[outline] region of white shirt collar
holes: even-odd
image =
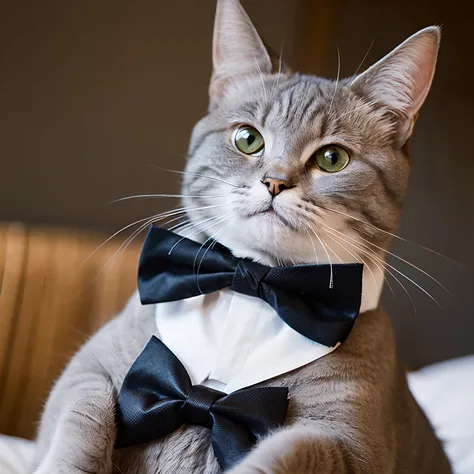
[[[234,391],[269,379],[307,364],[335,350],[338,346],[329,348],[300,335],[281,320],[276,312],[266,303],[258,298],[243,295],[227,289],[213,293],[168,303],[161,303],[156,305],[155,313],[158,336],[178,358],[187,370],[193,384],[203,384],[230,393]]]

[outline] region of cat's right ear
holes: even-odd
[[[429,91],[434,75],[440,40],[440,28],[433,26],[424,29],[413,35],[394,50],[367,70],[355,78],[350,84],[352,88],[357,88],[370,99],[385,105],[392,111],[397,119],[397,131],[400,144],[404,144],[410,136],[419,111]]]
[[[214,27],[213,46],[213,72],[209,91],[211,107],[221,96],[226,86],[235,76],[245,74],[270,74],[272,70],[272,62],[269,54],[250,19],[238,0],[218,0]]]

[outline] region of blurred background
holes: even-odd
[[[62,302],[48,295],[49,276],[68,293],[87,254],[96,247],[101,235],[108,236],[131,222],[177,206],[174,200],[138,200],[109,204],[113,200],[128,195],[179,192],[179,176],[155,168],[183,169],[189,136],[194,123],[206,112],[208,82],[211,71],[211,42],[215,0],[148,1],[100,0],[0,0],[0,217],[5,267],[0,305],[0,385],[8,383],[20,390],[25,387],[26,374],[17,377],[8,362],[14,353],[30,353],[29,374],[41,379],[44,392],[65,360],[51,356],[52,347],[60,347],[71,332],[80,343],[94,324],[91,299],[97,307],[108,306],[104,320],[120,307],[135,278],[136,247],[130,260],[108,277],[98,279],[95,266],[80,281],[94,283],[95,298],[87,288],[67,307],[78,315],[66,324],[47,322],[50,311],[63,311]],[[451,290],[451,297],[424,275],[392,258],[388,261],[435,296],[443,310],[408,280],[404,282],[414,301],[416,313],[403,290],[394,283],[395,297],[385,292],[383,301],[393,319],[401,358],[412,368],[474,352],[474,250],[474,192],[473,121],[474,91],[472,84],[474,41],[467,0],[401,0],[395,3],[370,0],[241,0],[264,39],[277,52],[283,47],[284,60],[297,70],[329,77],[337,76],[337,46],[341,56],[341,75],[353,75],[367,51],[366,68],[418,29],[431,24],[442,24],[443,36],[437,72],[431,92],[419,118],[412,144],[413,172],[399,235],[460,262],[463,268],[422,248],[398,240],[391,250],[431,274]],[[27,292],[49,303],[42,319],[37,316],[34,302],[25,310]],[[49,359],[42,365],[31,357],[33,338]],[[97,266],[99,271],[123,241],[115,241]],[[31,429],[25,427],[9,431],[29,436]],[[28,331],[17,320],[28,313]],[[35,278],[41,282],[32,290],[27,283]],[[113,305],[102,301],[114,291]],[[44,270],[53,258],[56,271]],[[6,318],[6,307],[13,316]],[[62,351],[71,352],[69,344]]]

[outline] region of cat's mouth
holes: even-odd
[[[267,207],[263,209],[259,209],[255,211],[250,212],[246,214],[246,217],[267,216],[272,216],[279,217],[279,215],[275,210],[272,203],[270,203]]]
[[[276,210],[273,204],[269,204],[267,208],[262,210],[258,210],[258,211],[247,214],[247,218],[258,217],[262,217],[267,219],[271,221],[272,223],[281,224],[296,231],[297,229],[283,216],[281,212]]]

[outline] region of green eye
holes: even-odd
[[[314,158],[317,165],[321,170],[329,173],[333,173],[338,172],[344,169],[348,164],[350,160],[349,154],[346,150],[341,147],[333,145],[329,145],[324,147],[320,149],[314,154]]]
[[[263,150],[265,144],[263,137],[259,131],[254,128],[250,126],[244,126],[239,128],[235,134],[234,141],[237,148],[243,153],[249,155],[254,155]]]

